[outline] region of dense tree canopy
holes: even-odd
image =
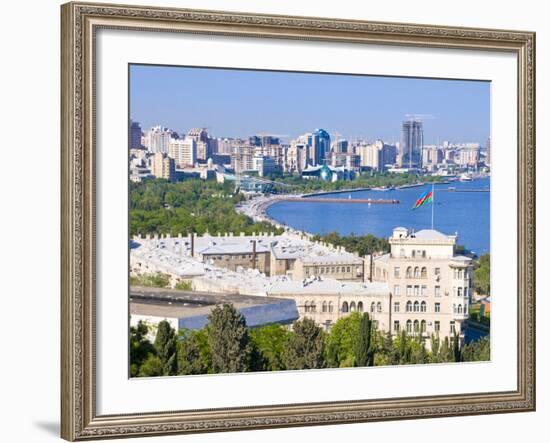
[[[474,287],[477,293],[483,295],[490,295],[490,254],[483,254],[479,259],[476,265],[474,272]]]
[[[313,320],[306,318],[294,323],[292,330],[283,325],[269,325],[251,329],[247,327],[243,316],[231,305],[222,305],[213,309],[206,327],[200,330],[182,330],[178,333],[165,321],[158,324],[153,345],[147,338],[153,329],[142,321],[130,329],[130,352],[131,376],[179,375],[237,372],[266,371],[336,367],[399,365],[469,361],[488,361],[490,357],[490,338],[486,337],[459,347],[457,337],[446,338],[442,340],[435,336],[431,337],[431,351],[427,350],[423,339],[403,332],[396,337],[376,329],[367,314],[353,313],[338,320],[327,334]]]
[[[130,235],[156,233],[176,235],[180,233],[185,234],[192,232],[202,235],[206,232],[213,234],[222,233],[238,233],[243,232],[250,234],[258,232],[272,232],[281,233],[281,230],[266,222],[256,223],[246,215],[237,213],[234,206],[244,198],[241,194],[233,194],[233,185],[229,183],[220,184],[216,182],[194,179],[175,183],[171,183],[165,180],[149,180],[139,183],[130,183]]]

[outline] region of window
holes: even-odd
[[[377,312],[380,313],[382,312],[382,306],[381,302],[378,302],[377,305]]]
[[[414,258],[415,258],[416,254],[415,250],[412,250],[411,253],[411,257]]]
[[[373,313],[374,313],[376,308],[375,302],[373,302],[371,303],[370,312]]]
[[[400,296],[400,286],[398,285],[394,285],[394,295],[396,296]]]
[[[408,267],[406,271],[406,277],[408,278],[412,278],[412,267]]]
[[[333,306],[332,302],[329,302],[328,307],[328,312],[331,313],[333,312]]]
[[[441,311],[441,307],[439,302],[436,302],[434,306],[434,312],[439,313]]]
[[[411,333],[412,331],[412,324],[411,320],[407,320],[406,325],[406,329],[407,333]]]
[[[462,287],[458,287],[457,292],[458,297],[461,297],[462,295]]]
[[[310,270],[307,266],[305,269],[305,273],[308,277],[310,273]]]
[[[422,258],[426,258],[426,251],[424,250],[422,250]]]
[[[416,285],[414,287],[414,294],[415,296],[419,296],[420,294],[420,286]]]
[[[325,300],[322,304],[322,311],[323,313],[327,312],[327,303]]]
[[[411,285],[407,285],[406,290],[406,295],[408,296],[412,296],[413,290],[412,291],[412,287]]]
[[[456,332],[455,322],[453,321],[451,321],[450,324],[450,332],[453,334],[457,333]]]
[[[394,270],[394,277],[396,278],[400,278],[400,267],[395,267]]]
[[[417,301],[415,301],[413,307],[414,305],[414,312],[419,312],[419,302]]]
[[[441,272],[439,267],[437,267],[434,269],[434,273],[436,276],[440,276]]]
[[[397,321],[394,321],[394,323],[393,328],[394,332],[399,332],[400,330],[400,325],[399,321],[395,320]]]
[[[426,331],[426,321],[424,320],[422,320],[420,324],[420,329],[421,333],[425,333]]]
[[[422,301],[420,307],[421,312],[426,312],[427,308],[426,302],[424,301]]]
[[[426,296],[428,295],[427,292],[427,287],[426,285],[422,285],[421,288],[421,294],[422,296]]]
[[[342,311],[343,313],[347,313],[349,310],[348,304],[345,300],[342,305]]]
[[[340,266],[336,267],[336,273],[340,273],[340,267],[338,267]]]
[[[470,288],[466,287],[464,289],[464,297],[469,297],[469,289]]]
[[[316,306],[314,301],[311,301],[310,304],[310,312],[316,312]]]
[[[331,267],[330,270],[331,273],[335,273],[335,267]]]
[[[434,330],[435,332],[439,332],[440,330],[440,321],[435,321],[434,324]]]
[[[421,278],[427,278],[427,269],[426,267],[422,267],[421,272]]]
[[[363,312],[363,301],[362,303],[361,301],[357,303],[357,311],[359,312]]]
[[[414,332],[417,333],[419,332],[420,328],[419,322],[420,321],[416,320],[414,322]]]
[[[323,274],[324,272],[324,267],[321,267],[320,270],[320,274]]]
[[[400,303],[398,302],[394,302],[394,312],[398,313],[399,311],[400,313]]]
[[[459,304],[457,309],[457,313],[460,314],[462,314],[462,304]]]
[[[434,294],[436,297],[440,297],[441,295],[441,290],[440,286],[435,286],[434,289]]]
[[[350,304],[350,312],[354,312],[356,310],[356,306],[355,302],[352,301]]]
[[[351,267],[349,266],[346,267],[346,272],[349,272],[347,273],[351,272]]]
[[[419,267],[415,267],[414,270],[414,278],[420,278],[421,274],[420,273],[420,269]]]
[[[409,300],[406,304],[406,312],[411,312],[412,310],[412,302],[410,301]]]

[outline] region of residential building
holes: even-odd
[[[139,122],[137,122],[130,120],[129,135],[129,149],[143,149],[142,140],[142,130]]]
[[[152,156],[151,161],[151,172],[154,177],[158,178],[162,178],[167,180],[174,181],[176,173],[175,172],[175,162],[173,158],[168,157],[168,155],[160,152],[157,152]]]
[[[456,334],[463,339],[465,321],[467,320],[470,300],[472,292],[472,276],[473,270],[471,258],[455,253],[457,237],[453,235],[446,235],[431,229],[415,232],[400,227],[394,229],[389,241],[391,252],[373,259],[373,280],[387,283],[390,290],[391,328],[393,334],[397,334],[402,330],[428,338],[432,335],[451,338]]]
[[[176,167],[182,168],[195,165],[197,158],[197,143],[195,139],[188,137],[181,139],[172,139],[170,142],[168,156],[174,159]]]
[[[144,143],[146,148],[152,153],[161,153],[165,154],[168,153],[169,144],[172,138],[172,132],[167,128],[157,125],[148,131],[144,138]]]

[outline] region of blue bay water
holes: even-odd
[[[431,185],[424,186],[390,191],[361,191],[346,193],[327,194],[319,197],[341,198],[374,199],[398,199],[400,204],[359,204],[283,202],[275,203],[268,208],[267,213],[272,218],[295,229],[323,235],[334,230],[342,235],[359,235],[372,234],[378,237],[389,237],[394,227],[401,226],[418,230],[431,228],[431,205],[429,204],[415,210],[411,209],[418,197],[425,191],[431,189]],[[490,251],[490,192],[458,192],[462,190],[488,190],[490,186],[490,178],[484,178],[466,182],[454,182],[450,184],[435,184],[434,229],[447,234],[458,234],[458,243],[479,255]],[[445,191],[450,187],[455,187],[456,192]]]

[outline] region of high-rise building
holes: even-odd
[[[161,178],[172,181],[175,179],[175,163],[174,159],[169,157],[165,154],[160,152],[156,152],[153,156],[151,160],[151,171],[152,175],[156,178]]]
[[[314,165],[322,165],[326,159],[327,155],[330,151],[330,135],[325,130],[321,129],[316,129],[311,135],[311,140],[310,144],[312,153],[312,161]]]
[[[197,148],[197,160],[203,161],[207,161],[211,157],[212,153],[212,147],[206,128],[193,128],[187,132],[187,137],[195,140]]]
[[[423,133],[423,125],[421,121],[412,119],[413,120],[402,121],[401,141],[400,146],[400,165],[403,167],[414,168],[418,168],[422,166]]]
[[[142,143],[142,130],[139,122],[137,122],[130,120],[129,135],[129,149],[139,149],[143,148]]]
[[[241,146],[235,146],[235,147],[231,156],[231,165],[235,172],[238,173],[245,171],[254,169],[253,159],[256,152],[256,147],[251,145],[243,145]]]
[[[361,145],[359,149],[361,160],[361,166],[373,168],[372,169],[381,171],[386,169],[386,165],[394,165],[396,161],[396,156],[397,150],[395,146],[386,144],[381,140],[377,140],[376,142],[371,144]]]
[[[158,125],[151,128],[147,133],[145,137],[145,146],[150,152],[155,153],[168,153],[168,149],[170,141],[172,138],[172,131],[164,127]]]
[[[172,139],[169,146],[169,157],[173,158],[175,162],[176,166],[180,167],[191,166],[195,165],[197,158],[197,142],[191,138],[187,137],[183,139]]]
[[[490,137],[489,137],[486,142],[486,157],[485,161],[486,165],[490,166],[491,164],[491,141]]]
[[[253,165],[252,169],[258,172],[259,177],[263,177],[270,174],[275,173],[277,169],[277,165],[273,158],[268,156],[263,155],[260,153],[256,153],[253,158]]]

